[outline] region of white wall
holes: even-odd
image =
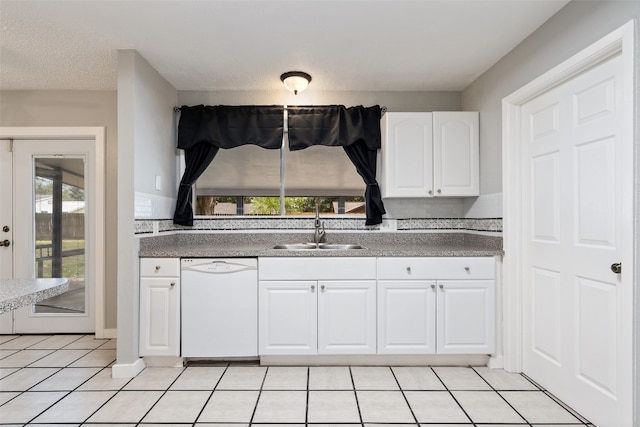
[[[117,180],[118,175],[117,160],[117,91],[42,91],[16,90],[16,91],[0,91],[0,126],[95,126],[106,127],[105,162],[106,179],[105,200],[106,211],[105,220],[106,233],[105,238],[105,328],[110,329],[116,328],[117,309],[116,305],[117,295],[117,234],[112,231],[118,229]]]
[[[136,202],[140,195],[155,195],[154,181],[156,174],[160,174],[165,183],[175,182],[175,149],[173,109],[177,101],[177,91],[157,73],[142,56],[132,50],[118,51],[118,168],[119,172],[118,189],[119,217],[118,230],[118,333],[117,362],[114,372],[124,376],[135,375],[138,367],[138,337],[139,277],[138,254],[139,241],[134,237],[134,222],[136,215]],[[174,200],[176,191],[175,185],[165,185],[156,197]]]
[[[580,51],[630,20],[640,18],[640,1],[572,1],[544,24],[463,91],[462,96],[463,110],[480,111],[480,194],[502,193],[502,139],[501,102],[503,98]]]
[[[177,103],[177,91],[140,56],[136,62],[136,68],[139,73],[135,88],[135,172],[134,177],[136,196],[135,218],[147,218],[164,219],[173,217],[177,192],[176,143],[176,115],[173,110]],[[156,179],[160,179],[160,189],[156,188]]]

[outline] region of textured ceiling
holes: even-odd
[[[413,0],[40,0],[0,0],[0,89],[117,89],[117,49],[135,49],[178,90],[272,90],[281,88],[279,77],[283,71],[300,70],[311,73],[315,90],[363,90],[396,91],[462,90],[566,4],[569,0]]]

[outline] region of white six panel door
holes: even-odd
[[[611,265],[621,261],[622,182],[620,77],[621,59],[618,55],[522,106],[523,156],[523,184],[524,334],[523,371],[598,426],[620,426],[620,402],[627,398],[620,394],[621,384],[631,372],[625,372],[622,346],[621,311],[622,304],[621,276],[612,272]]]

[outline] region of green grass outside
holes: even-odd
[[[85,255],[77,255],[75,256],[63,257],[62,264],[62,276],[68,278],[85,278]],[[62,245],[62,252],[79,249],[84,249],[85,240],[63,240]],[[53,277],[51,275],[52,261],[50,260],[44,260],[40,277],[45,278]],[[36,242],[36,247],[40,245],[47,245],[51,244],[51,241],[40,240]],[[38,275],[39,267],[39,263],[36,259],[35,264],[36,275]],[[36,249],[36,258],[38,257],[40,251]],[[43,255],[47,254],[43,250]]]

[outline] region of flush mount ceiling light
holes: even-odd
[[[298,92],[304,91],[312,79],[310,75],[304,72],[298,71],[292,71],[281,74],[280,78],[286,88],[294,93],[296,96]]]

